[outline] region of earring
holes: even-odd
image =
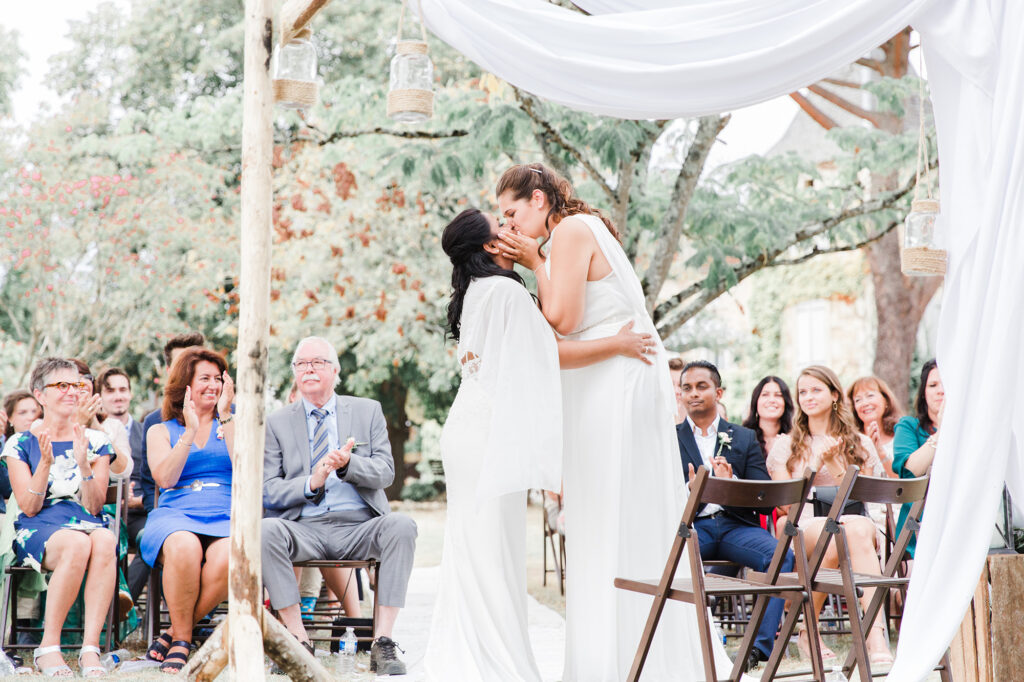
[[[833,412],[836,412],[838,409],[838,401],[834,401],[832,407]]]
[[[755,411],[753,416],[755,420],[756,419],[759,419],[759,415],[757,411]]]

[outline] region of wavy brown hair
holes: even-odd
[[[593,215],[600,218],[614,238],[621,243],[621,238],[618,231],[610,219],[578,197],[571,183],[549,168],[539,163],[516,165],[506,170],[499,180],[494,195],[499,198],[507,192],[511,192],[514,200],[528,199],[536,189],[542,191],[547,198],[550,208],[546,218],[546,225],[549,230],[558,224],[563,218],[573,215]]]
[[[886,405],[880,424],[882,430],[885,435],[890,437],[894,436],[894,428],[896,423],[903,415],[903,410],[901,405],[886,382],[881,378],[874,376],[865,376],[854,381],[846,394],[850,404],[855,425],[859,431],[864,432],[865,426],[854,407],[854,395],[861,390],[875,390],[882,395]]]
[[[164,395],[161,410],[161,416],[164,421],[175,419],[183,424],[183,406],[186,390],[194,378],[196,365],[204,361],[209,362],[217,366],[222,374],[227,370],[227,363],[221,355],[211,350],[200,347],[189,347],[176,358],[170,369],[164,391]],[[215,408],[215,416],[219,417]]]
[[[838,376],[829,368],[822,366],[811,366],[804,369],[797,378],[797,393],[799,397],[799,380],[807,375],[824,383],[832,393],[833,403],[829,418],[828,435],[841,441],[843,445],[844,470],[852,464],[863,467],[868,454],[860,439],[860,434],[855,425],[852,410],[847,400]],[[803,467],[805,463],[810,461],[810,436],[808,416],[803,412],[798,399],[791,438],[791,452],[786,466],[791,475],[797,467]]]

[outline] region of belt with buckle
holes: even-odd
[[[204,488],[209,487],[221,487],[222,484],[214,482],[195,481],[187,485],[171,488],[167,491],[187,490],[196,491],[200,491]]]

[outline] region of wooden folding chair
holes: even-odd
[[[912,535],[919,530],[928,484],[928,477],[901,479],[860,476],[858,467],[850,466],[845,476],[826,519],[825,526],[809,562],[813,591],[843,596],[848,608],[852,645],[843,666],[843,673],[849,678],[856,666],[861,682],[870,682],[872,676],[865,638],[891,590],[905,589],[910,579],[898,572]],[[848,540],[840,517],[847,501],[890,504],[913,503],[911,510],[879,576],[853,572]],[[820,568],[828,545],[835,541],[838,554],[838,567],[834,569]],[[943,682],[951,682],[947,651],[937,668]],[[863,596],[864,590],[876,588],[867,608],[861,613],[859,597]],[[796,580],[796,574],[785,574],[781,580]]]
[[[808,623],[815,624],[810,598],[810,588],[802,533],[797,522],[811,487],[813,472],[806,470],[802,478],[786,481],[757,481],[714,478],[703,465],[697,471],[692,483],[689,499],[660,580],[637,580],[616,578],[614,584],[618,588],[655,596],[628,678],[629,682],[635,682],[639,679],[666,603],[670,599],[695,604],[707,682],[718,682],[713,656],[711,629],[706,608],[715,597],[749,594],[757,598],[729,679],[740,681],[746,659],[753,645],[769,599],[775,597],[789,599],[790,606],[762,678],[769,681],[776,671],[801,611]],[[694,526],[699,507],[706,503],[735,507],[769,507],[789,505],[790,509],[784,534],[779,541],[767,571],[752,580],[704,573],[697,533]],[[797,574],[804,577],[804,584],[777,585],[782,564],[791,545],[795,554]],[[825,679],[817,638],[813,638],[811,650],[816,681]],[[688,552],[691,576],[684,579],[675,577],[684,549]]]
[[[565,559],[565,539],[558,531],[550,526],[546,508],[542,507],[541,511],[543,527],[543,568],[542,585],[546,586],[547,574],[553,572],[558,575],[560,594],[564,596],[565,577],[564,573]],[[548,568],[548,554],[549,550],[552,555],[553,568]]]

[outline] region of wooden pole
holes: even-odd
[[[231,523],[231,550],[229,566],[229,609],[227,634],[229,673],[232,679],[264,680],[260,528],[263,512],[262,495],[265,401],[264,392],[268,360],[271,244],[273,93],[269,68],[273,44],[272,0],[246,0],[245,6],[240,261],[240,315],[237,354],[238,367],[237,422],[234,445],[235,461],[233,473]]]
[[[314,15],[330,2],[330,0],[287,0],[281,10],[280,16],[281,28],[281,43],[287,43],[304,27],[311,21]]]
[[[265,404],[265,390],[268,361],[272,211],[273,95],[270,66],[273,44],[273,0],[246,0],[245,5],[240,261],[240,301],[235,436],[231,515],[231,542],[229,568],[229,618],[195,655],[185,674],[189,680],[212,679],[227,665],[230,679],[251,682],[264,679],[264,641],[271,656],[295,680],[328,681],[328,672],[262,607],[261,538]],[[317,10],[328,0],[313,0]]]

